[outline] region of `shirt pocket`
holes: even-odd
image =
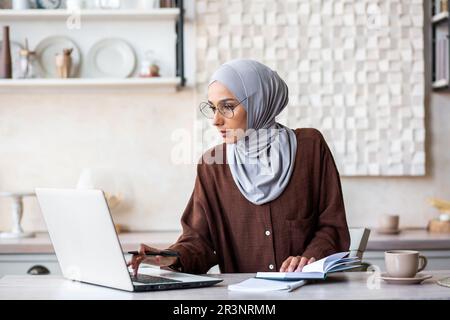
[[[291,219],[285,221],[288,236],[289,250],[289,256],[301,256],[312,239],[316,228],[316,223],[315,218],[313,215],[306,218]]]

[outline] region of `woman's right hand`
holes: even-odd
[[[155,265],[162,267],[167,267],[175,264],[178,258],[176,257],[165,257],[157,255],[155,256],[146,256],[144,252],[160,252],[161,250],[145,245],[146,244],[141,244],[138,251],[140,255],[133,255],[131,260],[127,262],[127,266],[132,266],[134,276],[137,276],[138,271],[140,263],[145,263]]]

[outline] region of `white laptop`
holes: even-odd
[[[61,189],[37,188],[36,193],[60,267],[65,278],[72,280],[129,291],[147,291],[201,287],[211,286],[222,281],[222,279],[176,272],[154,267],[140,268],[137,278],[132,275],[131,268],[127,267],[125,257],[118,238],[103,191],[92,189]]]

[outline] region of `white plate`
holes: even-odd
[[[12,64],[12,77],[15,78],[19,78],[21,73],[20,68],[20,52],[23,48],[19,43],[14,41],[10,41],[11,54]],[[0,39],[0,53],[1,51],[2,45],[2,41]]]
[[[126,41],[119,39],[107,39],[97,42],[89,51],[87,61],[87,72],[89,77],[100,78],[126,78],[132,74],[135,68],[136,62],[135,54],[133,49]]]
[[[43,39],[38,45],[35,50],[41,67],[43,71],[43,77],[50,78],[58,78],[55,55],[58,53],[63,53],[63,49],[73,48],[72,55],[71,53],[72,61],[72,65],[70,75],[70,77],[77,77],[81,61],[81,56],[80,51],[77,45],[69,38],[62,36],[54,36]]]

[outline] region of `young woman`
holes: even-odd
[[[252,60],[240,59],[223,64],[212,76],[208,89],[208,101],[200,105],[202,113],[210,119],[224,139],[224,143],[206,152],[197,166],[197,176],[193,192],[181,219],[183,233],[169,249],[180,253],[179,258],[157,256],[147,258],[143,252],[158,250],[143,244],[139,248],[140,255],[134,255],[130,263],[136,274],[140,263],[154,264],[189,273],[205,273],[217,263],[223,273],[270,271],[301,271],[304,265],[331,254],[349,249],[349,236],[339,174],[328,146],[320,132],[314,129],[300,129],[292,130],[276,122],[275,118],[288,104],[288,87],[277,73],[261,63]]]

